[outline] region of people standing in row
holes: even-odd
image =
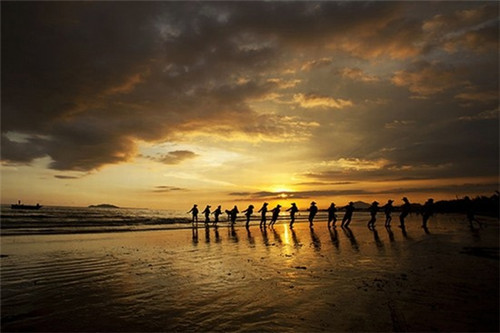
[[[211,206],[209,205],[207,205],[205,209],[205,210],[201,213],[205,215],[205,224],[208,224],[210,221],[210,215],[211,211],[210,210]]]
[[[355,208],[354,209],[354,204],[351,200],[348,205],[344,207],[345,211],[345,212],[344,216],[342,220],[341,227],[348,227],[351,222],[353,213]]]
[[[379,207],[378,208],[379,203],[376,201],[374,201],[370,207],[368,209],[370,213],[371,217],[367,225],[369,229],[373,229],[375,226],[376,219],[376,215],[378,211]]]
[[[394,209],[393,205],[392,207],[393,200],[388,200],[387,204],[384,207],[384,211],[386,218],[385,223],[385,227],[390,227],[390,224],[392,220],[392,215],[391,217],[392,212]]]
[[[261,215],[260,228],[265,228],[266,226],[266,220],[267,208],[268,204],[266,201],[258,212],[262,214]]]
[[[328,227],[330,227],[330,225],[333,221],[333,228],[337,227],[336,226],[337,217],[335,213],[337,212],[337,210],[335,204],[336,203],[331,203],[330,207],[328,209]]]
[[[315,202],[313,201],[312,201],[310,206],[308,210],[310,212],[309,215],[308,219],[309,223],[309,227],[312,228],[313,226],[313,222],[314,218],[318,211],[318,209]]]
[[[239,212],[237,207],[236,204],[230,212],[230,215],[231,225],[234,225],[236,221],[237,217],[237,215]]]
[[[428,199],[422,208],[422,217],[423,221],[422,228],[427,229],[427,223],[429,218],[433,215],[434,211],[434,203],[432,198],[431,198],[429,199]]]
[[[245,225],[248,230],[249,226],[250,218],[253,213],[254,206],[253,205],[249,205],[247,209],[241,212],[244,213],[245,213],[246,219],[246,225]]]
[[[214,221],[213,225],[216,226],[219,221],[219,217],[222,213],[221,206],[220,204],[215,211],[211,213],[214,215]]]
[[[293,228],[293,224],[295,221],[295,215],[299,210],[295,203],[292,203],[290,208],[285,211],[290,211],[290,228]]]
[[[406,197],[403,197],[402,199],[404,203],[401,207],[401,213],[399,217],[400,221],[400,225],[399,227],[403,229],[405,228],[405,218],[407,217],[411,210],[411,205],[409,201]]]
[[[280,211],[281,205],[278,204],[276,207],[271,210],[272,214],[271,223],[270,221],[269,227],[273,227],[276,222],[278,219]]]
[[[199,211],[197,207],[197,204],[194,204],[190,211],[186,212],[189,214],[190,212],[192,215],[192,223],[196,222],[194,221],[198,222],[198,213]]]

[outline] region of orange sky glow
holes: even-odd
[[[295,201],[303,209],[314,199],[322,209],[334,202],[341,206],[350,201],[399,201],[405,195],[413,202],[492,194],[499,189],[499,42],[498,2],[206,2],[2,2],[1,203],[6,204],[17,202],[75,206],[108,203],[119,206],[187,210],[195,203],[226,206],[268,203],[286,206]]]

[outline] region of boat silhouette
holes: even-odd
[[[41,208],[42,206],[37,203],[36,205],[27,205],[19,203],[17,204],[13,204],[11,205],[11,209],[18,209],[33,210],[37,210]]]

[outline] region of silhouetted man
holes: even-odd
[[[277,220],[279,216],[281,205],[278,204],[275,208],[271,210],[272,214],[272,218],[270,223],[269,226],[269,227],[273,227]]]
[[[313,227],[313,222],[314,218],[318,211],[318,209],[315,202],[313,201],[310,206],[308,210],[310,212],[309,215],[308,219],[310,224],[310,228]]]
[[[425,204],[424,203],[422,214],[423,221],[422,228],[426,229],[427,227],[427,223],[429,218],[433,215],[434,211],[434,205],[433,200],[431,197],[430,200],[429,198]]]
[[[265,229],[266,225],[266,220],[267,208],[268,204],[269,203],[265,202],[262,207],[258,212],[261,213],[261,218],[260,225],[261,229],[263,226]]]
[[[216,226],[219,221],[219,217],[222,213],[221,206],[220,204],[212,214],[214,214],[214,224],[212,225]]]
[[[210,215],[211,211],[210,210],[211,206],[209,205],[207,205],[205,209],[205,210],[201,213],[205,215],[205,224],[208,224],[210,221]]]
[[[375,227],[376,215],[378,211],[379,207],[378,206],[379,203],[376,201],[374,201],[370,207],[368,209],[370,213],[371,217],[367,225],[369,229],[371,229]]]
[[[197,203],[196,205],[195,203],[191,210],[186,213],[192,213],[192,223],[196,222],[194,221],[198,222],[198,213],[199,211],[197,207]]]
[[[335,213],[337,212],[337,207],[336,209],[335,203],[331,203],[330,207],[328,209],[328,227],[330,227],[330,225],[333,221],[333,226],[335,229],[336,220],[337,222],[337,217]]]
[[[394,209],[393,205],[392,207],[393,200],[388,200],[387,204],[384,207],[384,211],[386,218],[385,225],[386,227],[390,227],[390,224],[392,220],[392,215],[391,217],[392,212]]]
[[[250,218],[253,213],[254,206],[253,205],[249,205],[247,209],[242,212],[243,213],[245,213],[246,219],[246,228],[249,228],[249,224]]]
[[[348,227],[351,222],[353,213],[355,209],[354,206],[354,204],[351,200],[348,205],[344,207],[345,211],[345,212],[344,216],[342,220],[341,227]]]
[[[401,213],[399,217],[400,221],[400,226],[401,228],[405,228],[405,219],[408,215],[409,214],[411,209],[411,205],[409,201],[406,197],[404,197],[401,199],[405,202],[404,203],[401,207]]]
[[[291,206],[287,211],[290,211],[290,228],[293,228],[293,224],[295,221],[295,215],[299,210],[295,203],[292,203]]]

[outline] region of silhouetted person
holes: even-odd
[[[209,205],[207,205],[205,209],[205,210],[201,213],[205,215],[205,224],[208,224],[210,221],[210,215],[211,211],[210,210],[211,206]]]
[[[313,227],[313,222],[314,218],[318,211],[318,209],[315,202],[313,201],[310,206],[308,210],[310,212],[308,217],[310,229],[311,228]]]
[[[422,208],[422,222],[423,220],[422,228],[427,229],[427,223],[429,218],[433,215],[434,211],[434,203],[432,198],[429,198]]]
[[[400,225],[399,227],[404,229],[405,227],[405,219],[408,215],[409,214],[411,209],[411,205],[409,201],[406,197],[404,197],[401,199],[405,202],[404,203],[401,207],[401,213],[399,217],[400,221]]]
[[[482,224],[479,220],[478,221],[475,217],[475,212],[474,205],[470,198],[467,196],[465,196],[464,199],[464,206],[466,213],[467,220],[469,221],[469,224],[472,229],[473,227],[473,222],[476,222],[481,228]]]
[[[225,212],[227,215],[227,220],[228,222],[231,221],[231,210],[226,209]]]
[[[336,225],[337,217],[335,213],[337,212],[337,207],[336,209],[335,203],[331,203],[330,207],[328,209],[328,226],[329,228],[331,224],[333,221],[333,226],[335,229]]]
[[[290,211],[290,228],[293,228],[293,224],[295,221],[295,215],[299,210],[295,203],[292,203],[290,208],[285,211]]]
[[[230,212],[231,225],[235,225],[233,224],[235,223],[237,218],[237,215],[239,212],[237,207],[236,204]]]
[[[271,210],[272,214],[271,223],[270,221],[269,227],[273,227],[277,220],[279,216],[281,205],[278,204],[275,208]]]
[[[216,226],[219,221],[219,216],[222,214],[221,205],[219,205],[214,212],[211,213],[214,215],[214,221],[213,225]]]
[[[374,201],[370,207],[368,209],[370,213],[371,218],[367,224],[368,228],[373,229],[375,226],[376,219],[376,215],[378,211],[379,207],[379,203],[376,201]]]
[[[392,216],[391,215],[394,208],[392,204],[395,201],[391,200],[388,200],[387,204],[382,208],[384,208],[385,218],[386,216],[385,225],[386,227],[390,227],[390,224],[392,220]]]
[[[192,223],[196,222],[194,221],[198,222],[198,213],[199,211],[197,207],[197,204],[194,204],[191,210],[186,213],[191,213],[192,215]]]
[[[244,213],[245,213],[246,219],[246,228],[250,228],[249,227],[250,218],[253,213],[254,206],[253,205],[249,205],[247,209],[241,212]]]
[[[351,222],[353,213],[355,209],[354,206],[354,204],[351,200],[348,205],[344,207],[345,211],[345,212],[344,216],[342,220],[341,227],[348,227]]]
[[[261,213],[261,218],[260,225],[258,225],[262,228],[263,226],[265,229],[266,225],[266,220],[267,208],[268,204],[266,201],[258,212],[259,213]]]

